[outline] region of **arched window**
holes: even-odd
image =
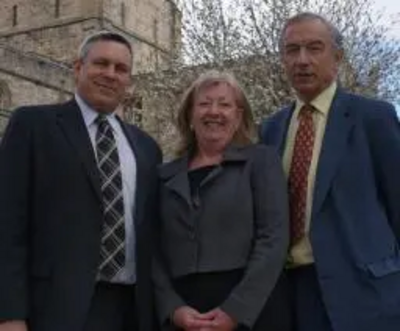
[[[143,126],[143,101],[141,96],[135,95],[128,95],[123,103],[123,117],[125,121],[136,124],[139,128]]]

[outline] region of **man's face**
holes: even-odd
[[[327,26],[317,19],[294,23],[288,26],[283,36],[282,53],[283,64],[290,83],[297,93],[300,99],[306,102],[313,100],[336,79],[340,62],[342,58],[342,53],[334,47],[331,34]]]
[[[127,88],[131,82],[132,57],[128,48],[123,44],[113,41],[96,41],[91,47],[87,55],[84,59],[77,60],[74,65],[74,73],[76,84],[78,94],[95,110],[101,113],[109,113],[113,112],[123,99]]]

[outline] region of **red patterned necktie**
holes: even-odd
[[[304,236],[305,230],[306,205],[307,197],[308,175],[312,158],[315,136],[315,130],[313,120],[313,114],[314,108],[310,105],[304,105],[300,110],[298,118],[299,123],[295,139],[288,181],[289,187],[290,217],[290,231],[291,245],[295,244]]]

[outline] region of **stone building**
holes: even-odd
[[[35,104],[56,102],[68,99],[73,94],[73,81],[71,73],[71,65],[79,45],[86,35],[99,30],[109,30],[121,33],[132,43],[134,50],[134,63],[132,75],[134,75],[168,67],[169,60],[174,57],[180,45],[180,34],[181,14],[173,0],[0,0],[0,132],[5,123],[10,111],[16,107],[27,104]]]

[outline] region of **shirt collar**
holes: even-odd
[[[75,99],[81,111],[86,127],[88,128],[94,124],[96,120],[99,115],[99,113],[92,108],[80,97],[78,93],[75,93]],[[118,123],[115,112],[105,115],[111,126],[114,132],[116,131]]]
[[[325,116],[327,116],[337,89],[337,84],[335,80],[333,83],[332,83],[314,99],[309,103],[321,114]],[[297,113],[298,113],[305,103],[297,97],[296,98],[296,109]]]

